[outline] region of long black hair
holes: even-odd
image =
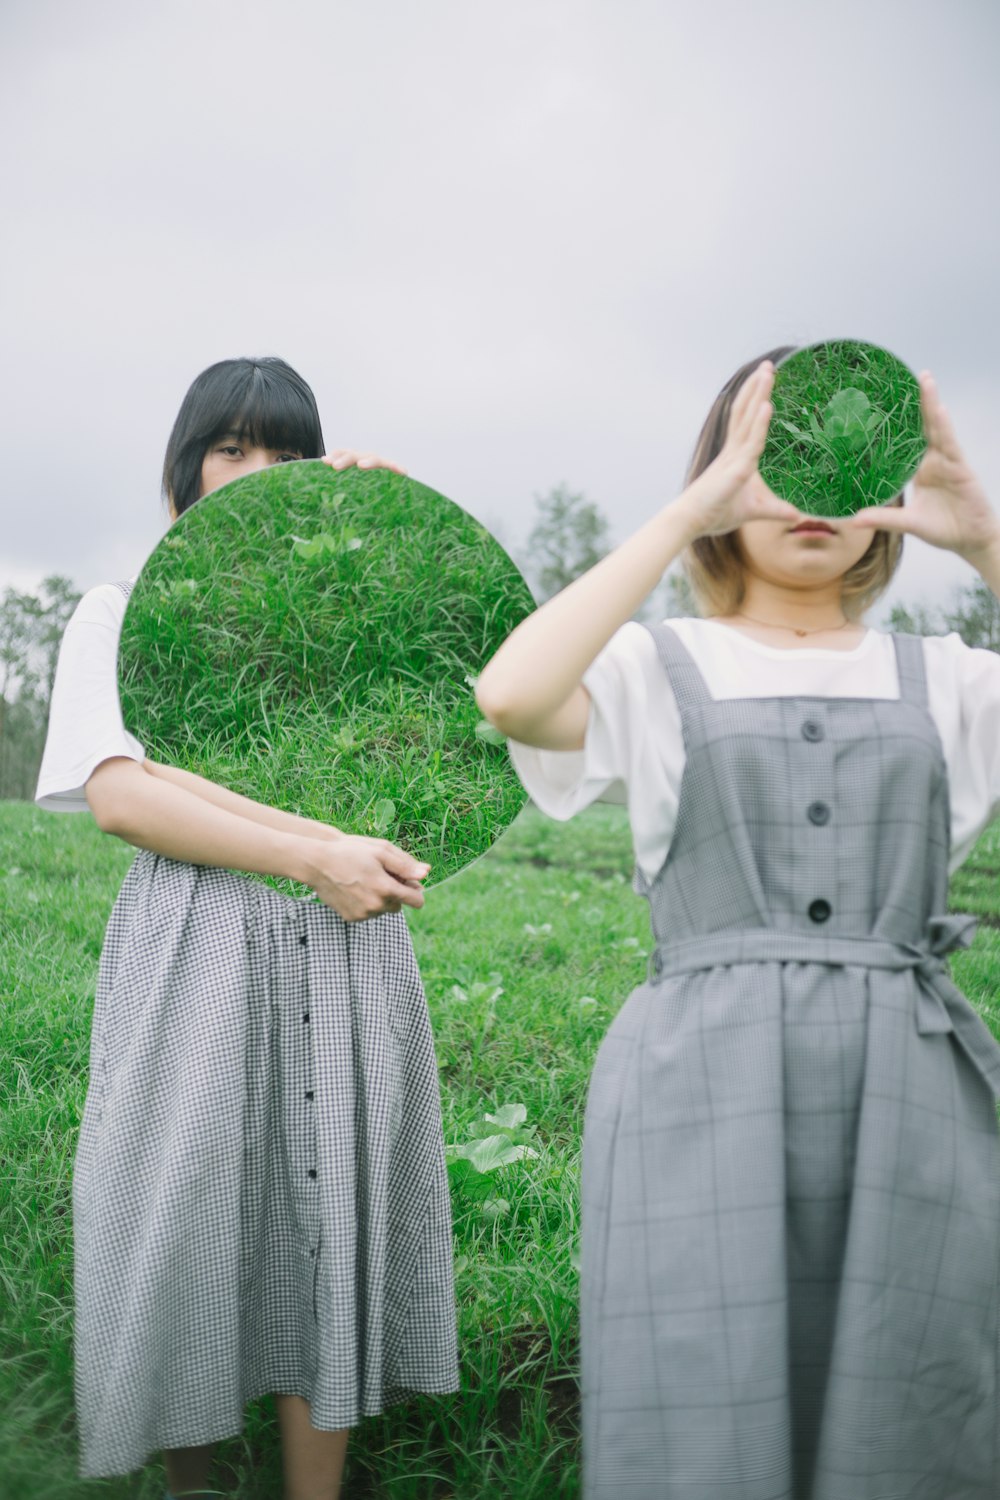
[[[310,387],[286,362],[276,357],[226,359],[207,368],[194,381],[185,395],[168,442],[163,469],[163,496],[167,505],[172,500],[178,516],[196,502],[200,495],[202,462],[208,449],[215,440],[231,431],[256,446],[302,453],[303,458],[319,458],[325,452],[317,405]]]

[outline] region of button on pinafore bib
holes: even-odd
[[[1000,1493],[998,1398],[1000,1231],[1000,1046],[948,975],[944,955],[972,941],[975,919],[946,913],[950,832],[947,768],[927,697],[921,639],[894,633],[900,699],[789,697],[713,700],[694,661],[669,625],[651,629],[679,706],[686,753],[676,827],[665,863],[651,883],[637,866],[634,888],[648,899],[655,945],[646,982],[631,993],[601,1042],[585,1112],[582,1185],[581,1326],[584,1497],[596,1500],[995,1500]]]

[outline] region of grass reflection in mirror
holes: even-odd
[[[914,476],[926,449],[917,379],[901,361],[881,347],[855,340],[837,340],[814,345],[791,354],[777,365],[771,398],[773,413],[758,470],[773,493],[811,514],[833,518],[849,516],[861,508],[889,503]]]
[[[334,470],[319,461],[299,461],[245,476],[202,498],[176,521],[145,563],[129,598],[118,651],[119,688],[125,726],[141,740],[150,759],[179,766],[262,803],[354,833],[386,838],[433,866],[426,890],[481,856],[507,828],[528,799],[506,753],[504,738],[484,721],[473,696],[478,672],[535,604],[527,584],[507,554],[485,528],[453,502],[406,476],[383,470]],[[246,872],[288,895],[310,894],[294,881]]]

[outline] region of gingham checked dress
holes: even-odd
[[[240,1433],[245,1402],[270,1392],[297,1394],[309,1400],[314,1427],[342,1429],[414,1392],[445,1393],[459,1389],[450,1211],[436,1061],[426,1001],[403,912],[351,924],[317,900],[290,897],[227,869],[178,861],[141,849],[127,873],[107,924],[94,1002],[88,1087],[74,1165],[75,1376],[80,1476],[111,1476],[135,1471],[160,1449],[201,1445]]]
[[[921,639],[894,634],[901,699],[780,697],[715,700],[675,630],[651,629],[680,710],[686,755],[674,840],[654,881],[637,866],[633,888],[648,899],[655,944],[646,982],[630,994],[601,1043],[585,1110],[582,1181],[581,1332],[584,1497],[593,1500],[994,1500],[1000,1495],[998,1274],[1000,1270],[1000,1046],[948,975],[944,954],[973,940],[975,919],[946,913],[950,820],[947,769],[927,698]]]

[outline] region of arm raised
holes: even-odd
[[[634,535],[519,624],[479,675],[475,697],[482,712],[502,733],[522,743],[550,749],[582,749],[591,700],[581,681],[584,673],[620,626],[627,622],[683,548],[697,535],[689,508],[676,501],[656,515]]]
[[[580,749],[587,720],[582,675],[655,586],[679,553],[700,536],[725,534],[756,518],[798,521],[802,514],[791,504],[777,498],[760,481],[756,464],[765,442],[772,409],[768,398],[774,379],[774,365],[764,360],[740,387],[730,412],[725,443],[716,457],[682,492],[619,547],[534,612],[514,630],[480,674],[475,698],[484,715],[505,735],[525,744],[558,749]]]

